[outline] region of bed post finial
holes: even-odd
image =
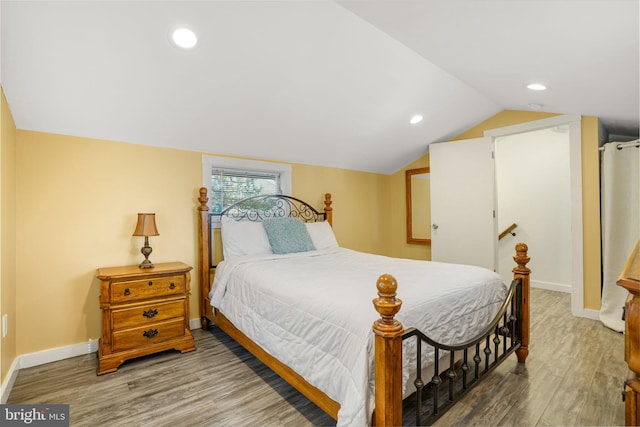
[[[384,335],[388,332],[393,333],[402,329],[402,325],[394,317],[400,309],[402,301],[396,298],[397,283],[395,278],[391,275],[385,274],[380,276],[376,284],[378,291],[378,297],[373,300],[374,307],[382,317],[374,323],[374,332],[379,332]]]
[[[528,251],[528,246],[524,243],[521,242],[515,245],[516,254],[513,258],[517,265],[513,270],[514,274],[516,271],[530,273],[530,269],[525,266],[531,260],[527,253]]]
[[[403,328],[402,324],[394,318],[402,306],[402,301],[396,297],[397,281],[392,275],[385,274],[379,277],[376,285],[378,290],[378,297],[373,300],[374,307],[382,317],[373,323],[373,331],[375,335],[375,407],[373,424],[377,426],[395,426],[402,425],[402,338]]]
[[[332,202],[330,193],[326,193],[324,199],[324,203],[325,207],[324,208],[325,215],[325,219],[331,226],[332,224],[332,212],[333,208],[331,206]]]
[[[198,200],[200,204],[198,208],[199,211],[208,211],[209,209],[207,205],[208,200],[209,200],[207,196],[207,188],[204,187],[200,187]]]
[[[530,290],[530,276],[531,270],[525,265],[531,260],[527,253],[529,247],[522,242],[515,245],[516,254],[513,258],[517,265],[513,270],[514,275],[514,279],[522,279],[521,322],[522,326],[521,339],[521,346],[516,352],[517,358],[519,363],[524,363],[529,353],[530,329],[530,308],[529,304]]]

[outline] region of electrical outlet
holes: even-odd
[[[2,337],[5,338],[8,332],[8,315],[6,314],[2,316]]]

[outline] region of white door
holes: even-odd
[[[432,228],[431,232],[432,260],[446,262],[475,265],[495,270],[497,235],[495,216],[495,190],[493,148],[493,138],[474,139],[433,144],[429,146],[430,157],[431,209]]]

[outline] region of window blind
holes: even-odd
[[[263,194],[281,194],[280,172],[272,172],[225,168],[221,168],[213,166],[211,172],[211,203],[212,211],[215,215],[220,213],[229,206],[245,198]]]

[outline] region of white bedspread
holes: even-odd
[[[479,332],[495,315],[506,295],[507,288],[496,273],[479,267],[385,257],[339,248],[295,254],[242,257],[222,262],[217,267],[210,300],[235,326],[272,355],[290,367],[341,405],[338,417],[338,426],[368,425],[374,407],[373,384],[373,341],[372,324],[378,317],[371,300],[377,296],[376,281],[382,273],[392,274],[398,281],[398,297],[404,302],[397,318],[405,328],[416,327],[434,339],[451,344],[459,343]]]

